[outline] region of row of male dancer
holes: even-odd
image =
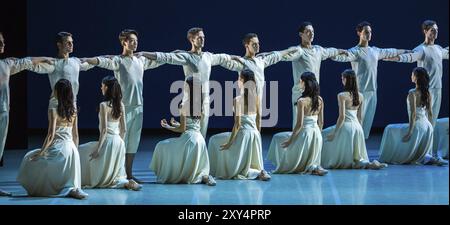
[[[348,50],[332,48],[324,48],[318,45],[313,45],[314,35],[313,25],[309,22],[302,23],[299,29],[300,45],[289,48],[285,50],[259,54],[259,41],[256,34],[246,34],[243,41],[246,52],[244,57],[240,57],[223,54],[214,54],[202,51],[205,43],[205,35],[202,28],[191,28],[186,36],[191,44],[191,50],[168,53],[156,52],[145,52],[135,53],[138,45],[138,33],[133,30],[125,30],[120,33],[119,40],[123,48],[122,55],[79,59],[69,56],[73,51],[73,36],[65,31],[57,34],[56,42],[58,53],[56,58],[42,57],[35,57],[19,59],[10,58],[1,61],[0,67],[1,71],[2,111],[0,132],[1,142],[0,153],[3,153],[8,124],[9,102],[9,76],[26,69],[34,72],[48,75],[52,89],[59,79],[64,78],[71,82],[75,99],[78,93],[79,84],[78,80],[79,72],[88,70],[96,66],[113,71],[121,86],[124,97],[122,101],[125,105],[127,132],[125,137],[126,149],[126,166],[127,178],[137,180],[132,173],[133,160],[139,144],[143,118],[143,99],[142,95],[144,70],[155,68],[164,64],[182,65],[186,76],[190,74],[200,79],[203,85],[203,104],[209,107],[209,88],[208,83],[212,66],[219,65],[231,70],[240,72],[246,67],[254,72],[257,85],[258,95],[261,99],[265,79],[264,72],[265,68],[280,61],[292,61],[294,84],[298,83],[301,74],[308,71],[313,72],[319,82],[321,61],[331,58],[336,61],[350,62],[359,79],[360,90],[367,101],[363,108],[363,125],[365,137],[368,138],[376,107],[376,81],[378,60],[382,59],[401,62],[414,62],[428,70],[431,79],[430,86],[433,102],[433,117],[434,125],[440,109],[442,81],[442,59],[448,59],[448,48],[444,48],[434,43],[437,38],[438,30],[436,22],[429,20],[423,22],[422,28],[425,38],[424,42],[411,51],[394,49],[385,49],[369,46],[372,32],[370,23],[364,22],[357,25],[356,30],[359,37],[359,43],[354,47]],[[294,126],[297,112],[294,105],[302,92],[297,84],[292,87],[293,121]],[[202,135],[205,137],[208,123],[208,107],[204,107],[206,116],[202,117],[201,126]],[[56,100],[52,94],[49,104],[49,109],[56,107]],[[2,33],[0,47],[3,53],[5,44]]]

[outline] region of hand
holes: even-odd
[[[172,127],[169,125],[168,124],[166,120],[167,119],[162,119],[161,121],[161,125],[162,127],[168,129]]]
[[[402,139],[403,142],[405,142],[409,141],[412,135],[412,134],[409,133],[405,135]]]
[[[221,152],[222,150],[226,150],[230,148],[231,146],[231,144],[229,143],[225,143],[227,144],[222,144],[220,147]]]
[[[281,145],[282,148],[287,148],[291,143],[292,142],[290,138],[288,139],[286,139]]]
[[[99,154],[98,150],[93,151],[89,156],[90,156],[90,161],[94,159],[98,158]]]
[[[333,132],[334,133],[330,133],[327,137],[327,141],[331,141],[329,142],[333,141],[334,137],[335,139],[335,133]]]
[[[349,55],[348,51],[342,49],[338,49],[338,53],[341,55],[349,56],[347,55]]]
[[[179,123],[172,117],[170,121],[171,125],[174,126],[178,126],[181,124]]]

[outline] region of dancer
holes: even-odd
[[[414,48],[412,53],[407,53],[387,59],[388,60],[407,63],[417,62],[417,66],[425,68],[429,75],[430,79],[429,86],[429,90],[432,100],[431,104],[433,108],[431,109],[433,117],[432,124],[434,126],[439,115],[442,96],[442,76],[443,72],[442,61],[444,59],[449,59],[449,48],[443,48],[435,43],[438,36],[438,27],[436,22],[431,20],[427,20],[422,23],[422,31],[425,37],[425,41],[415,48]],[[433,148],[433,155],[436,156],[437,152]]]
[[[54,88],[56,83],[61,79],[65,79],[69,80],[73,89],[74,101],[75,107],[77,100],[77,96],[79,89],[79,71],[86,71],[94,67],[88,64],[89,63],[81,62],[78,58],[70,56],[74,49],[73,38],[72,34],[67,32],[59,32],[56,36],[57,54],[57,58],[52,58],[52,63],[40,63],[34,66],[30,70],[33,72],[41,74],[48,74],[48,76],[52,90],[49,102],[49,108],[56,108],[58,102],[54,95]]]
[[[300,82],[300,76],[305,72],[311,72],[316,75],[316,79],[320,84],[320,66],[322,61],[340,54],[346,54],[345,50],[333,48],[324,48],[318,45],[312,45],[314,38],[314,29],[312,23],[308,22],[303,22],[299,29],[299,35],[301,39],[300,45],[290,48],[298,50],[296,52],[289,54],[285,57],[283,57],[283,61],[292,61],[293,79],[292,97],[293,121],[292,126],[296,126],[297,110],[296,103],[302,92],[297,84]]]
[[[433,146],[433,127],[431,123],[432,119],[432,105],[430,93],[428,90],[429,86],[429,76],[426,70],[422,67],[418,67],[413,70],[411,77],[412,82],[415,83],[415,88],[410,90],[408,94],[407,101],[409,124],[390,124],[385,128],[382,139],[380,149],[380,161],[395,164],[412,164],[419,163],[440,165],[440,166],[449,164],[446,161],[431,155]]]
[[[10,100],[10,93],[9,82],[10,76],[14,75],[26,69],[30,70],[29,69],[35,64],[46,62],[48,63],[50,62],[48,58],[40,57],[32,57],[28,58],[17,59],[13,58],[0,59],[0,160],[2,159],[8,131],[9,120]],[[0,32],[0,54],[3,54],[5,49],[5,40],[2,32]],[[10,196],[11,194],[0,189],[0,196]]]
[[[92,65],[95,65],[102,68],[114,71],[114,74],[120,84],[123,95],[123,99],[122,100],[125,106],[125,110],[126,128],[127,132],[124,139],[126,147],[125,167],[128,180],[133,180],[139,183],[143,183],[134,176],[132,171],[134,159],[139,146],[143,122],[143,75],[145,70],[152,69],[164,64],[142,57],[133,56],[138,46],[138,32],[130,29],[124,29],[119,35],[119,40],[123,49],[121,55],[110,57],[83,58],[82,60]]]
[[[165,119],[161,120],[161,126],[174,132],[181,133],[181,137],[168,139],[159,142],[156,146],[151,160],[150,169],[154,171],[157,177],[157,183],[185,183],[189,184],[196,183],[203,183],[212,186],[216,185],[214,178],[209,175],[210,169],[208,154],[205,141],[200,132],[200,123],[202,115],[202,103],[200,91],[202,81],[195,77],[190,76],[185,79],[185,94],[187,94],[187,100],[180,104],[180,122],[172,120],[170,126]]]
[[[362,125],[364,132],[365,138],[368,139],[373,122],[377,104],[377,73],[378,61],[381,59],[393,57],[403,53],[408,52],[408,50],[389,48],[383,49],[368,45],[371,40],[372,34],[372,27],[369,22],[363,21],[356,26],[356,32],[359,38],[359,43],[354,47],[346,51],[349,53],[346,55],[339,55],[332,58],[334,61],[343,62],[351,62],[351,65],[357,76],[358,80],[359,89],[364,98],[364,104],[362,110]]]
[[[57,107],[48,110],[49,120],[49,127],[47,136],[41,149],[32,150],[25,155],[20,166],[17,178],[18,182],[24,187],[29,196],[38,196],[61,197],[69,196],[78,199],[85,199],[88,195],[81,190],[81,175],[79,154],[77,148],[78,135],[76,111],[74,103],[74,98],[70,81],[66,79],[61,79],[55,84],[54,91],[54,96],[57,100]]]
[[[323,130],[322,136],[327,138],[323,142],[321,163],[324,168],[339,169],[378,169],[386,167],[388,165],[379,163],[377,160],[369,161],[366,148],[364,134],[361,125],[362,106],[364,103],[363,95],[358,91],[357,80],[355,72],[351,69],[347,69],[342,74],[342,83],[344,87],[344,91],[338,94],[339,112],[339,116],[336,125]]]
[[[320,90],[314,74],[310,72],[305,72],[301,75],[299,85],[301,90],[304,90],[301,97],[297,100],[297,123],[292,132],[283,132],[275,134],[272,139],[269,149],[268,158],[276,167],[273,173],[308,173],[321,176],[325,175],[329,172],[321,167],[321,162],[322,139],[321,130],[323,126],[323,114],[324,104],[323,100],[320,96]]]
[[[99,141],[90,142],[79,146],[80,159],[81,163],[81,182],[83,187],[94,188],[124,188],[137,191],[141,189],[141,185],[137,184],[133,179],[126,180],[125,163],[125,145],[123,139],[126,132],[125,111],[125,107],[122,102],[122,94],[120,86],[116,78],[112,76],[107,76],[102,80],[101,90],[105,100],[101,102],[99,108],[100,134]]]
[[[234,124],[232,132],[228,132],[215,135],[210,138],[208,147],[210,160],[211,174],[220,179],[257,179],[265,181],[270,180],[270,176],[264,169],[262,153],[262,145],[260,132],[261,126],[261,118],[259,105],[260,101],[257,92],[257,87],[254,72],[246,69],[240,72],[238,84],[241,91],[239,96],[234,99]]]
[[[142,55],[157,62],[183,66],[184,73],[186,77],[191,75],[199,79],[202,83],[203,115],[200,124],[202,136],[206,138],[209,116],[210,105],[209,92],[210,94],[209,83],[210,75],[212,66],[222,65],[231,59],[231,56],[224,54],[215,54],[208,52],[204,52],[202,51],[205,41],[205,35],[202,28],[195,27],[188,30],[187,34],[187,38],[191,44],[191,51],[179,51],[170,53],[154,52],[141,52],[137,55]],[[185,97],[182,101],[186,101]]]

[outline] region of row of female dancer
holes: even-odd
[[[305,173],[322,176],[328,173],[327,169],[379,169],[387,167],[386,163],[399,164],[417,163],[442,165],[447,164],[430,156],[433,134],[430,94],[428,90],[429,76],[424,68],[418,67],[413,70],[411,80],[416,86],[409,91],[407,99],[410,121],[406,134],[403,127],[389,125],[385,130],[380,150],[380,162],[368,158],[363,130],[361,126],[361,107],[364,102],[362,94],[358,91],[357,78],[353,70],[347,69],[342,74],[343,91],[338,94],[339,110],[339,117],[336,125],[322,131],[324,102],[320,96],[319,85],[313,73],[309,72],[303,73],[298,84],[304,91],[297,102],[297,123],[292,131],[275,134],[270,145],[268,159],[277,166],[273,173]],[[71,84],[67,79],[59,79],[54,88],[58,107],[49,111],[50,126],[47,137],[42,148],[28,152],[21,163],[17,179],[31,196],[67,196],[82,200],[88,196],[81,188],[124,188],[137,191],[143,187],[131,179],[126,179],[124,164],[125,158],[125,145],[123,139],[126,129],[120,84],[113,76],[103,78],[101,89],[105,99],[99,106],[100,136],[99,141],[82,144],[77,148],[73,140],[77,133],[76,111]],[[264,169],[260,128],[260,118],[259,97],[256,90],[254,73],[250,70],[244,70],[240,73],[238,81],[240,93],[234,100],[235,121],[232,132],[217,134],[211,137],[208,147],[200,131],[200,121],[203,113],[196,113],[194,109],[202,106],[201,95],[194,95],[194,89],[202,82],[190,75],[185,81],[185,100],[180,105],[180,122],[172,118],[169,122],[161,119],[161,126],[182,135],[162,141],[156,145],[149,168],[155,172],[158,183],[202,183],[212,186],[216,185],[215,177],[221,179],[256,179],[267,181],[272,178]]]

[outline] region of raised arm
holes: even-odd
[[[304,110],[304,103],[303,101],[299,99],[297,102],[297,122],[289,138],[284,142],[280,145],[284,148],[288,147],[297,137],[301,130],[303,126]]]
[[[225,150],[229,149],[235,140],[241,124],[241,115],[242,111],[241,108],[242,108],[240,103],[238,102],[236,98],[235,98],[233,102],[233,106],[235,110],[234,119],[234,125],[229,139],[227,143],[225,143],[220,146],[220,150]]]

